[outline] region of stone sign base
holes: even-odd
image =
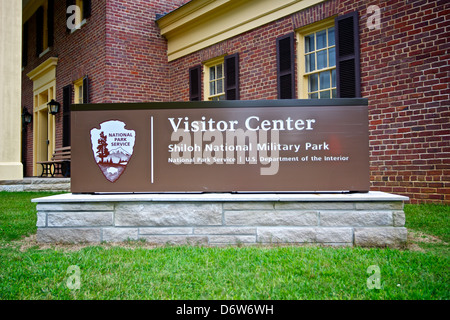
[[[20,180],[4,180],[0,181],[0,192],[4,191],[7,192],[47,192],[45,191],[54,192],[70,192],[71,186],[71,178],[51,178],[43,177],[45,178],[35,177],[26,177]]]
[[[150,244],[194,245],[217,246],[229,245],[306,244],[349,246],[398,246],[406,243],[407,234],[403,204],[409,198],[380,192],[328,194],[123,194],[81,195],[69,194],[33,199],[37,204],[37,241],[43,243],[86,243],[119,242],[130,240],[143,240]]]

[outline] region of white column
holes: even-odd
[[[0,0],[0,180],[19,180],[23,178],[23,172],[21,160],[21,64],[22,30],[22,1],[18,0]]]

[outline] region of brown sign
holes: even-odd
[[[81,105],[74,105],[72,109],[72,193],[146,192],[150,193],[173,192],[319,192],[354,191],[367,192],[369,187],[368,107],[366,99],[335,99],[331,100],[298,100],[240,101]]]

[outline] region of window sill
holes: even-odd
[[[80,29],[85,25],[87,21],[85,20],[87,19],[83,19],[80,24],[79,24],[73,27],[75,28],[71,29],[71,34]]]
[[[50,47],[49,47],[41,53],[39,54],[39,58],[41,58],[42,57],[50,51]]]
[[[225,95],[223,92],[222,94],[210,96],[209,95],[205,101],[216,101],[225,100]],[[224,99],[221,99],[222,98]]]

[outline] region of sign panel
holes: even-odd
[[[241,101],[79,105],[72,106],[72,157],[71,180],[73,193],[113,193],[214,192],[334,192],[351,191],[368,192],[369,186],[368,108],[366,99],[334,99],[330,100],[297,100]]]

